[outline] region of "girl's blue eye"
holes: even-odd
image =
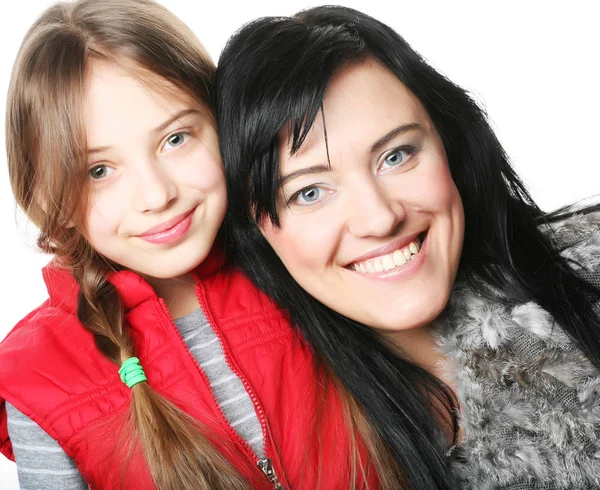
[[[183,145],[182,144],[186,141],[190,134],[184,132],[180,132],[172,135],[168,137],[163,148],[167,150]],[[170,145],[171,148],[167,148],[167,145]]]
[[[312,203],[318,200],[321,194],[321,190],[317,187],[310,187],[300,191],[298,195],[298,199],[300,199],[305,203]]]
[[[90,177],[94,180],[99,180],[103,179],[112,173],[115,170],[104,164],[99,164],[101,165],[96,165],[89,170]]]

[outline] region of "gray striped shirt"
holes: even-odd
[[[264,457],[263,437],[262,430],[251,400],[241,381],[231,370],[225,360],[223,351],[219,340],[201,309],[174,321],[187,346],[199,363],[208,378],[216,398],[230,424],[243,439],[247,441],[259,459]],[[50,436],[34,422],[7,403],[8,429],[16,460],[20,486],[22,490],[86,490],[88,486],[80,475],[74,462]]]

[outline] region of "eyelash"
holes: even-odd
[[[181,129],[173,133],[172,133],[165,138],[164,142],[161,146],[161,150],[163,150],[168,141],[175,136],[185,135],[186,137],[182,143],[178,146],[166,151],[168,151],[177,148],[186,144],[188,138],[192,136],[190,130],[185,129]],[[93,171],[101,167],[105,167],[114,170],[111,166],[105,163],[98,163],[89,167],[88,174],[92,180],[97,182],[105,180],[110,174],[104,177],[98,179],[94,179],[91,175],[92,175]]]
[[[382,162],[379,166],[379,168],[384,164],[386,159],[392,155],[396,153],[402,152],[406,153],[407,157],[403,161],[396,166],[400,168],[403,167],[409,163],[412,156],[420,150],[420,147],[412,145],[401,145],[391,150],[382,157]],[[393,166],[389,168],[394,168]]]
[[[101,163],[90,166],[88,170],[88,174],[91,180],[97,182],[103,181],[103,180],[107,178],[110,174],[106,175],[106,176],[95,179],[92,175],[93,172],[98,169],[104,167],[111,170],[115,170],[114,169],[105,163]]]
[[[162,146],[161,145],[161,149],[164,149],[165,145],[169,142],[170,139],[176,136],[180,136],[185,135],[184,141],[180,145],[175,147],[170,150],[166,151],[171,151],[172,149],[180,147],[185,145],[191,134],[190,130],[186,129],[181,129],[177,131],[173,133],[172,133],[166,137]]]
[[[320,187],[321,183],[316,183],[302,188],[295,192],[287,201],[286,205],[296,204],[300,206],[309,206],[315,203],[307,203],[301,204],[303,203],[298,202],[298,199],[302,193],[307,191],[311,189],[318,189],[322,191],[323,189]]]
[[[397,166],[402,167],[408,164],[411,156],[412,156],[420,150],[420,147],[413,145],[401,145],[391,150],[383,156],[383,161],[380,166],[384,163],[387,158],[395,153],[402,152],[406,153],[407,157],[406,156],[407,163],[402,162]],[[300,206],[309,206],[315,203],[306,203],[302,204],[298,202],[298,199],[302,193],[307,191],[311,189],[318,189],[322,191],[321,183],[316,183],[304,187],[295,192],[287,201],[286,205],[297,204]]]

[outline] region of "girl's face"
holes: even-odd
[[[296,281],[313,296],[337,312],[378,329],[403,330],[425,325],[439,314],[447,302],[458,268],[463,239],[464,217],[461,198],[450,174],[443,145],[424,107],[393,74],[372,59],[343,69],[333,77],[323,102],[325,129],[321,112],[298,154],[289,156],[290,143],[285,133],[280,151],[281,183],[279,198],[281,229],[276,229],[267,218],[260,223],[263,233]]]
[[[164,81],[163,90],[141,84],[135,77],[114,65],[99,62],[92,64],[87,81],[84,104],[84,120],[87,136],[90,194],[85,233],[92,247],[110,260],[149,277],[170,278],[185,274],[202,262],[212,247],[226,210],[226,190],[215,127],[207,109]]]

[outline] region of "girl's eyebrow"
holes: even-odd
[[[110,149],[112,147],[108,146],[102,146],[104,147],[99,147],[88,149],[86,153],[89,155],[95,154],[96,153],[101,153]]]
[[[388,132],[388,133],[374,143],[371,147],[370,152],[372,153],[378,150],[382,146],[398,135],[404,133],[408,131],[417,129],[421,129],[421,125],[417,123],[409,123],[397,127]]]
[[[199,114],[200,110],[189,108],[181,110],[165,121],[152,130],[153,133],[161,133],[167,128],[175,121],[188,115],[193,114]],[[108,146],[99,147],[91,148],[87,150],[87,154],[90,155],[103,152],[108,150],[112,147]]]
[[[317,165],[309,167],[302,168],[292,172],[286,175],[281,177],[279,181],[279,186],[282,186],[289,181],[302,175],[317,173],[321,173],[331,171],[331,169],[328,165],[324,165],[320,164],[322,165]]]
[[[187,108],[189,109],[184,109],[180,111],[175,114],[170,118],[155,128],[152,132],[158,133],[164,131],[168,127],[175,121],[190,114],[199,114],[200,112],[199,110],[191,108]]]

